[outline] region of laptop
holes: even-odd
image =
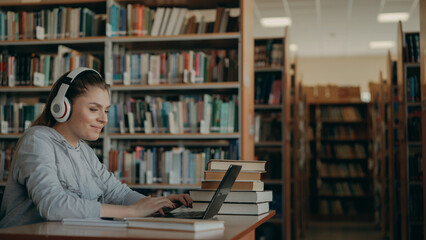
[[[165,213],[165,216],[156,213],[155,217],[167,217],[176,218],[199,219],[209,219],[215,216],[219,211],[231,189],[242,167],[241,165],[230,165],[222,180],[219,185],[207,207],[205,211],[199,211],[177,212],[171,212]]]

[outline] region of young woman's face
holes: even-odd
[[[110,107],[110,99],[108,91],[97,87],[89,86],[86,94],[76,98],[73,102],[71,116],[67,123],[70,131],[68,136],[73,143],[81,139],[93,141],[98,139],[103,127],[107,124],[109,107]]]

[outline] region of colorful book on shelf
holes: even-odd
[[[262,203],[224,203],[221,207],[218,214],[222,214],[243,215],[258,215],[266,213],[269,211],[269,204],[268,202],[264,202]],[[192,210],[195,211],[205,211],[208,205],[208,202],[193,202],[193,206]]]
[[[223,160],[213,159],[208,162],[208,170],[227,170],[228,168],[231,164],[236,165],[241,165],[242,167],[242,171],[265,171],[265,169],[266,161],[248,160]]]
[[[208,220],[200,219],[191,219],[169,218],[160,218],[151,217],[147,218],[124,218],[127,223],[129,228],[137,228],[155,230],[178,231],[196,232],[201,231],[205,231],[222,230],[225,228],[224,221],[217,220],[213,219]]]
[[[225,203],[257,203],[268,202],[272,201],[273,194],[272,191],[231,191],[225,200]],[[200,189],[202,190],[190,190],[189,193],[191,197],[194,202],[207,202],[211,200],[215,191],[213,190],[206,190]]]
[[[261,181],[235,181],[235,182],[231,189],[235,191],[241,190],[252,191],[263,191],[264,189],[264,183]],[[201,184],[201,189],[208,190],[213,190],[217,189],[220,183],[220,181],[202,181]]]

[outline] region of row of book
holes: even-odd
[[[332,144],[328,143],[326,144],[322,144],[321,147],[321,153],[323,158],[329,158],[350,159],[363,159],[367,157],[365,147],[363,144]]]
[[[281,73],[271,74],[262,74],[256,73],[255,82],[255,92],[254,96],[255,100],[255,104],[280,104],[282,101],[282,82],[281,78],[282,74]]]
[[[350,106],[340,107],[334,107],[328,106],[326,107],[322,107],[321,110],[321,120],[324,121],[363,121],[363,118],[358,108]]]
[[[332,125],[334,126],[328,125],[330,126],[322,126],[321,131],[321,138],[324,139],[355,139],[353,140],[360,139],[368,137],[364,133],[364,131],[359,131],[361,130],[357,128],[352,126],[348,126],[338,125],[340,126]]]
[[[80,8],[62,7],[63,6],[51,9],[44,9],[37,11],[0,11],[0,40],[7,40],[54,39],[73,38],[93,36],[104,35],[105,31],[105,15],[96,15],[91,9],[78,7]]]
[[[219,211],[219,214],[248,215],[259,215],[269,211],[269,202],[273,201],[272,191],[264,191],[264,185],[261,179],[261,174],[265,172],[265,161],[224,160],[210,160],[207,165],[207,169],[204,173],[204,178],[201,184],[201,190],[190,190],[190,195],[193,200],[193,211],[204,211],[223,177],[226,171],[231,164],[236,165],[241,165],[242,168],[235,181],[228,196]]]
[[[421,57],[420,50],[420,38],[419,33],[406,33],[405,36],[404,55],[404,62],[411,63],[420,63],[420,55]]]
[[[186,133],[209,133],[213,132],[222,133],[232,133],[238,131],[238,114],[237,95],[231,95],[229,96],[204,94],[203,96],[185,96],[181,95],[171,99],[166,97],[153,97],[147,96],[143,99],[137,99],[129,98],[124,102],[116,104],[112,104],[109,111],[109,117],[108,126],[111,133],[169,133],[173,134]],[[112,101],[116,103],[121,101]]]
[[[420,102],[421,97],[420,88],[420,68],[417,68],[417,73],[411,74],[407,74],[406,84],[407,86],[407,101],[410,102]]]
[[[319,191],[319,195],[322,196],[364,196],[366,195],[365,191],[360,183],[346,182],[324,182],[324,181],[320,184]]]
[[[278,113],[270,113],[256,114],[255,117],[255,124],[254,139],[255,143],[269,141],[281,141],[281,124],[282,126],[281,118],[281,114],[280,112]]]
[[[14,133],[21,133],[30,126],[33,121],[40,115],[44,108],[45,104],[43,103],[31,103],[18,102],[14,103],[11,103],[0,105],[0,119],[1,125],[0,132],[1,134]]]
[[[10,167],[12,162],[12,158],[13,156],[15,151],[15,147],[7,147],[5,148],[0,150],[0,181],[6,181],[8,176]]]
[[[11,87],[16,86],[50,86],[63,74],[76,68],[81,67],[88,67],[100,71],[101,67],[101,61],[91,54],[80,52],[60,44],[56,54],[38,54],[34,53],[28,54],[13,54],[3,51],[0,55],[0,86],[7,86]]]
[[[159,147],[147,148],[140,146],[136,146],[133,151],[109,150],[109,164],[108,169],[115,174],[117,178],[126,183],[133,184],[150,184],[154,183],[173,184],[199,184],[203,178],[202,174],[209,160],[215,158],[227,159],[230,157],[236,157],[236,153],[231,151],[235,148],[235,142],[231,142],[228,147],[224,148],[220,147],[212,147],[188,149],[180,147],[168,148]]]
[[[419,181],[423,180],[423,165],[421,149],[419,148],[415,150],[410,149],[408,159],[408,166],[409,180],[414,181]]]
[[[113,3],[110,8],[110,20],[111,36],[151,36],[174,35],[191,34],[214,33],[235,32],[239,32],[239,11],[234,11],[220,7],[208,10],[191,10],[184,8],[172,7],[174,8],[160,7],[153,9],[139,3],[123,5]]]
[[[365,177],[366,175],[362,165],[360,164],[351,163],[347,164],[346,163],[336,164],[325,164],[323,163],[318,166],[319,174],[322,177]]]
[[[421,141],[422,139],[422,116],[422,112],[420,107],[408,107],[407,112],[407,136],[409,141]]]
[[[114,43],[112,53],[112,83],[128,85],[131,84],[147,84],[152,85],[165,84],[188,83],[220,82],[231,81],[238,81],[238,55],[236,50],[219,50],[191,51],[148,53],[135,53],[125,52],[124,48]]]
[[[410,186],[409,187],[408,208],[408,217],[410,221],[418,221],[420,222],[424,221],[423,211],[424,205],[423,192],[424,190],[422,185],[412,185]]]
[[[283,62],[284,62],[283,58],[284,54],[283,44],[281,43],[274,42],[273,40],[268,40],[263,44],[256,44],[254,48],[254,53],[255,67],[278,67],[283,66]]]
[[[319,213],[322,215],[355,215],[359,214],[359,211],[358,211],[356,206],[355,206],[354,202],[350,201],[334,200],[320,200],[319,205]]]

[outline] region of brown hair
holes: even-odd
[[[77,75],[70,85],[65,95],[70,102],[72,107],[72,104],[76,98],[83,95],[87,93],[88,86],[98,87],[105,90],[109,90],[109,84],[107,84],[103,78],[99,76],[96,72],[92,71],[84,71]],[[42,125],[45,126],[53,127],[56,121],[52,115],[50,110],[51,106],[53,100],[56,96],[62,83],[66,81],[66,76],[70,73],[68,72],[61,76],[53,85],[44,108],[42,113],[40,115],[32,124],[32,126]]]

